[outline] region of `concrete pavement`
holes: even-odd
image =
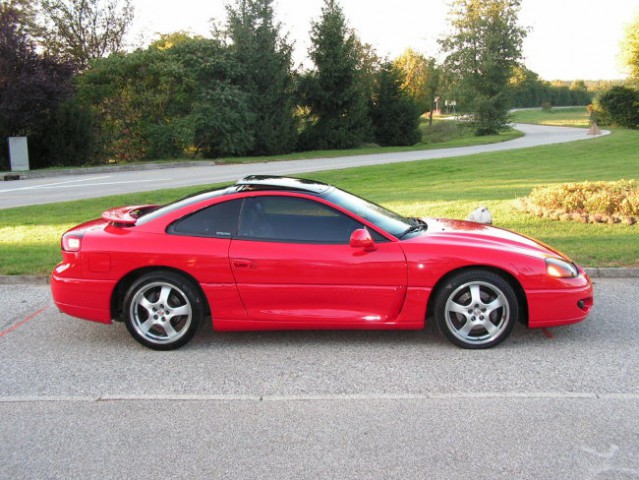
[[[517,324],[511,337],[499,347],[484,351],[462,350],[447,343],[431,324],[422,332],[271,332],[215,333],[207,324],[185,348],[171,352],[150,351],[135,343],[122,324],[108,326],[67,317],[54,310],[46,285],[0,286],[0,365],[0,479],[235,479],[481,479],[626,480],[639,478],[639,359],[636,299],[639,295],[639,280],[601,279],[595,291],[595,306],[589,319],[576,325],[545,330],[531,330]]]

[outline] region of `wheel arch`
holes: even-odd
[[[122,314],[122,309],[125,295],[130,287],[137,279],[146,274],[153,272],[170,272],[182,276],[191,283],[201,296],[204,307],[205,315],[210,315],[210,308],[207,297],[202,289],[200,284],[195,277],[182,270],[175,268],[163,266],[154,266],[150,267],[143,267],[132,271],[126,274],[116,285],[111,296],[110,303],[111,317],[117,321],[123,321]]]
[[[434,306],[438,293],[450,278],[462,272],[472,270],[483,270],[498,275],[507,282],[513,289],[517,298],[519,307],[519,321],[527,326],[528,324],[528,303],[525,291],[518,280],[510,273],[502,269],[491,266],[483,265],[471,265],[455,269],[448,272],[438,280],[433,289],[429,298],[427,306],[427,316],[431,317],[434,313]]]

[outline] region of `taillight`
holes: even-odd
[[[81,245],[82,235],[75,233],[65,233],[61,239],[61,247],[63,251],[72,252],[77,252],[81,250]]]

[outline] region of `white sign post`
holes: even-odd
[[[9,152],[11,171],[29,171],[29,159],[28,152],[27,137],[9,137]]]

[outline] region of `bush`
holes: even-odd
[[[80,107],[73,99],[61,104],[52,116],[48,129],[43,138],[43,144],[47,153],[46,157],[47,161],[43,166],[77,166],[96,163],[96,144],[93,131],[94,118],[90,110]]]
[[[598,100],[599,110],[601,110],[601,118],[611,124],[627,128],[639,128],[639,91],[621,86],[614,86],[600,96]]]
[[[588,182],[563,184],[537,187],[533,189],[528,197],[519,200],[519,208],[542,217],[570,220],[579,220],[591,223],[620,223],[635,224],[639,215],[639,184],[634,180],[622,180],[615,182]]]

